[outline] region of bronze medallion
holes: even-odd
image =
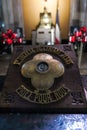
[[[24,77],[29,78],[31,78],[31,82],[34,87],[38,90],[47,90],[52,86],[54,82],[54,78],[58,78],[64,74],[64,66],[60,61],[53,59],[54,58],[50,55],[45,53],[40,53],[36,55],[35,55],[32,60],[30,60],[23,64],[21,69],[21,73]]]
[[[30,102],[42,104],[46,104],[59,101],[60,100],[64,97],[69,93],[70,89],[66,88],[64,84],[60,85],[59,85],[55,87],[55,79],[58,79],[63,77],[65,70],[65,66],[68,66],[73,64],[73,62],[69,56],[67,55],[62,51],[56,48],[54,48],[50,46],[39,46],[37,47],[33,47],[29,49],[28,50],[21,53],[15,60],[13,64],[16,65],[14,64],[21,66],[21,74],[23,78],[25,78],[24,84],[21,84],[21,85],[16,91],[20,96]],[[32,85],[25,84],[25,82],[26,80],[32,83],[30,84]],[[27,60],[26,59],[31,56],[34,55],[31,59]],[[54,58],[55,55],[58,58]],[[33,91],[30,89],[31,87],[33,90]]]

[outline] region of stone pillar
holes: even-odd
[[[0,20],[3,20],[3,16],[2,7],[2,0],[0,0]]]
[[[20,27],[22,27],[23,28],[23,32],[24,30],[23,18],[22,5],[22,1],[20,0],[2,0],[2,5],[4,20],[6,28],[6,29],[10,28],[14,29],[15,26]]]
[[[22,26],[24,31],[24,27],[23,15],[22,2],[22,0],[18,0],[18,13],[19,11],[18,16],[19,25],[21,28]]]
[[[18,17],[18,13],[21,13],[19,12],[18,11],[18,0],[11,0],[13,1],[12,6],[13,6],[13,10],[14,22],[14,26],[19,26]]]
[[[87,0],[81,0],[80,5],[80,19],[79,17],[80,21],[80,26],[84,26],[87,25],[86,20],[87,8]]]
[[[75,25],[76,26],[77,24],[77,27],[79,23],[80,11],[80,0],[72,0],[70,1],[71,5],[70,3],[70,10],[71,8],[70,13],[70,25]]]
[[[7,0],[8,5],[7,3],[8,16],[8,18],[9,26],[8,24],[9,28],[12,28],[13,30],[14,26],[14,20],[13,7],[13,3],[12,2],[14,1],[10,0]]]
[[[21,27],[23,28],[23,33],[24,31],[24,27],[23,16],[22,5],[22,1],[20,0],[13,0],[13,8],[14,22],[14,26]]]
[[[2,4],[3,16],[4,21],[6,30],[8,27],[9,22],[8,15],[8,11],[7,4],[8,6],[7,0],[2,0]]]

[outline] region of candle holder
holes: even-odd
[[[80,49],[81,44],[86,44],[87,42],[87,28],[84,26],[80,27],[76,27],[74,26],[70,28],[69,40],[69,44],[73,44],[76,54],[77,54]]]

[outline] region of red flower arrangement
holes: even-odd
[[[80,27],[80,29],[76,31],[72,34],[69,36],[69,42],[72,43],[74,43],[85,42],[83,43],[87,42],[87,29],[84,25],[83,27]]]
[[[18,44],[22,43],[22,38],[17,37],[17,33],[15,33],[11,30],[13,29],[9,29],[4,33],[2,33],[3,44],[5,44],[9,45],[17,43]]]

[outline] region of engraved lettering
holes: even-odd
[[[30,102],[42,104],[46,104],[59,101],[59,100],[65,96],[69,93],[69,90],[68,89],[64,87],[59,87],[61,88],[54,90],[56,91],[49,91],[51,92],[47,91],[43,93],[42,93],[39,91],[34,91],[34,92],[28,89],[23,85],[21,85],[16,91],[18,95]]]
[[[42,104],[45,103],[49,103],[53,100],[52,99],[50,94],[39,94],[35,96],[35,101],[37,101]]]
[[[66,65],[73,64],[73,62],[69,56],[67,55],[62,51],[56,48],[51,47],[47,46],[48,47],[44,46],[42,46],[38,47],[31,48],[28,50],[23,52],[14,60],[13,64],[17,64],[20,65],[23,61],[24,59],[30,55],[36,53],[41,52],[54,53],[52,54],[56,55],[64,61]]]

